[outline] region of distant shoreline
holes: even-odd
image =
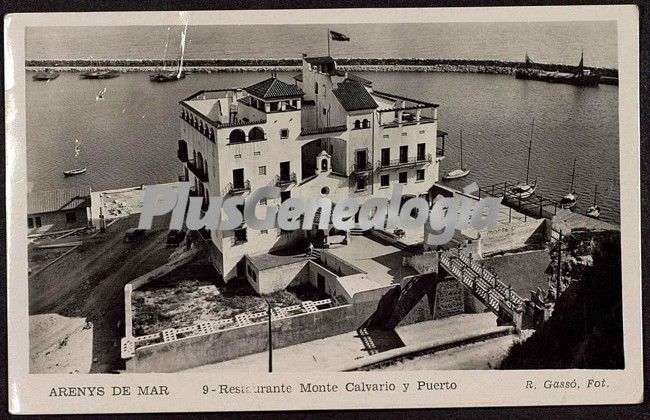
[[[520,62],[489,60],[431,59],[409,58],[342,58],[336,60],[342,70],[377,72],[428,72],[461,73],[512,74],[518,69],[524,68],[525,64]],[[238,72],[301,71],[301,60],[297,59],[190,59],[184,61],[184,70],[192,72]],[[159,71],[163,69],[163,60],[145,60],[76,60],[26,60],[25,65],[27,71],[39,71],[46,68],[61,71],[80,71],[90,68],[104,68],[123,72],[142,71]],[[556,71],[564,73],[572,73],[577,70],[577,66],[541,63],[534,63],[531,68],[547,71]],[[618,69],[585,67],[607,77],[618,78]],[[174,68],[176,64],[171,62],[166,66],[167,70]]]

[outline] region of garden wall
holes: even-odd
[[[268,322],[261,322],[246,326],[222,330],[217,332],[178,339],[167,342],[140,347],[135,350],[135,356],[126,361],[127,372],[173,372],[232,359],[251,354],[268,351]],[[356,330],[376,309],[376,302],[366,302],[352,305],[345,305],[306,314],[298,315],[272,321],[273,348],[280,348],[328,337]]]

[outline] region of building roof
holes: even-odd
[[[373,82],[360,76],[341,70],[336,69],[335,74],[338,76],[345,77],[350,79],[355,80],[367,86],[371,86]]]
[[[262,99],[278,99],[285,98],[300,97],[304,95],[303,91],[295,85],[288,84],[274,77],[272,77],[245,88],[248,93]]]
[[[336,61],[330,56],[323,56],[319,57],[304,57],[304,60],[313,65],[326,64],[334,63]]]
[[[90,197],[91,189],[89,186],[81,186],[83,187],[32,192],[28,193],[28,214],[32,214],[72,210],[78,208],[83,208],[90,207],[91,203]]]
[[[254,255],[247,255],[247,259],[260,271],[280,266],[303,262],[308,260],[312,257],[304,254],[294,255],[282,255],[266,253]]]
[[[333,90],[333,92],[345,110],[350,111],[372,109],[376,109],[378,105],[362,84],[358,81],[347,78],[343,82],[339,83],[337,89]]]

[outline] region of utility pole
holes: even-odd
[[[271,306],[269,302],[267,301],[268,308],[267,312],[268,316],[268,345],[269,351],[268,370],[270,374],[272,371],[272,330],[271,325],[272,315]]]
[[[558,266],[557,270],[556,287],[556,302],[558,301],[560,292],[561,276],[561,262],[562,240],[562,231],[560,230],[558,242]]]

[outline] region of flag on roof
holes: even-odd
[[[330,32],[331,39],[335,41],[350,41],[350,38],[345,35],[341,33],[330,30],[329,32]]]

